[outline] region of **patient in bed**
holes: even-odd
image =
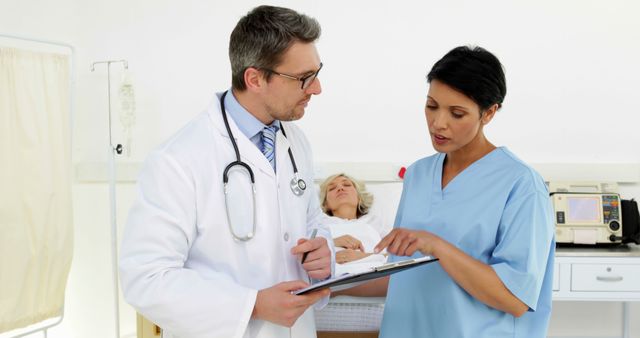
[[[330,226],[336,249],[336,275],[359,271],[383,264],[386,260],[386,254],[373,254],[373,248],[380,241],[383,234],[377,231],[383,227],[376,224],[380,221],[374,216],[369,214],[369,210],[373,202],[373,196],[367,192],[364,184],[342,173],[328,177],[320,186],[320,199],[324,212],[336,221]]]

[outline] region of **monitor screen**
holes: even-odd
[[[601,209],[602,211],[601,200],[599,197],[567,197],[568,207],[568,219],[569,223],[575,222],[598,223],[602,222]]]

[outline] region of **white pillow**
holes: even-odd
[[[383,236],[392,230],[402,191],[402,182],[395,182],[391,183],[366,183],[366,190],[373,195],[374,199],[368,214],[363,217],[371,218],[370,224]]]

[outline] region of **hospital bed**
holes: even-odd
[[[370,338],[377,337],[383,315],[385,299],[384,297],[364,297],[338,296],[331,299],[328,305],[321,310],[315,310],[318,338]],[[374,201],[369,213],[375,214],[382,224],[383,231],[391,231],[402,189],[402,182],[390,182],[386,180],[382,183],[378,179],[366,177],[363,173],[359,176],[357,171],[351,172],[345,172],[357,179],[362,179],[366,184],[367,191],[373,194]]]
[[[318,332],[318,338],[360,338],[377,337],[384,309],[385,297],[362,297],[338,296],[331,299],[328,305],[323,309],[315,312],[316,318],[316,328]]]

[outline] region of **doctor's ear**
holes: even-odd
[[[248,67],[244,72],[244,80],[247,90],[252,91],[259,91],[266,82],[263,72],[256,68],[252,67]]]

